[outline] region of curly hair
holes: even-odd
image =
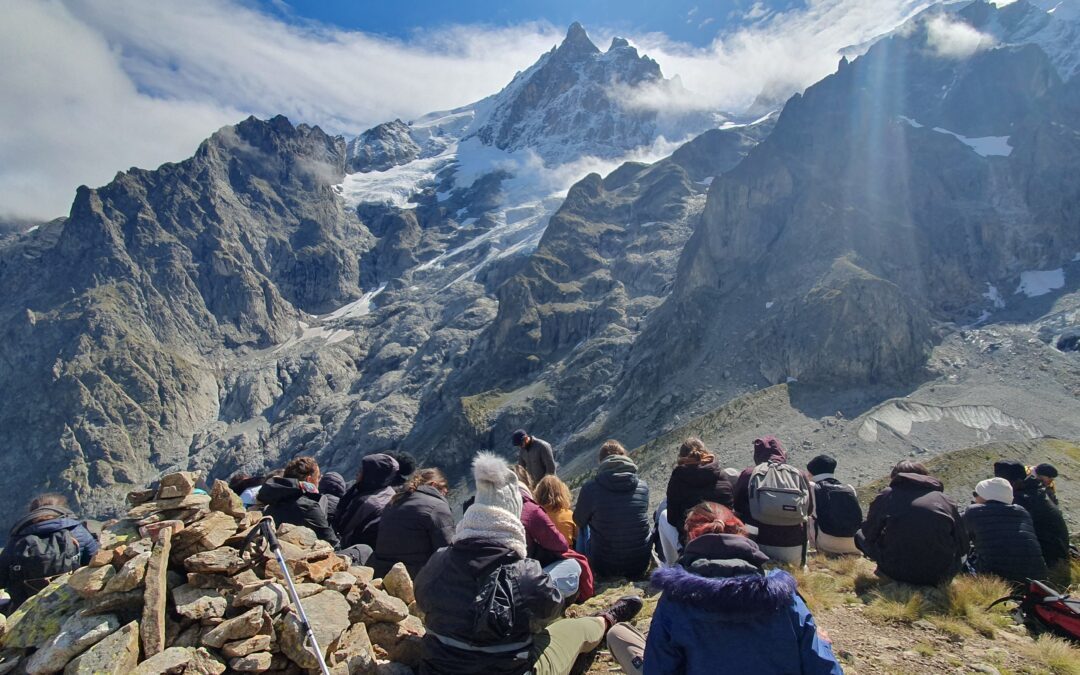
[[[554,509],[569,509],[571,505],[571,496],[568,488],[565,483],[552,473],[543,478],[535,485],[534,498],[541,506]]]
[[[291,459],[286,465],[284,469],[284,477],[298,480],[302,480],[313,475],[319,470],[319,466],[317,462],[313,457],[307,456],[302,456]]]

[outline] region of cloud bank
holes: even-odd
[[[66,214],[77,184],[101,185],[129,166],[151,167],[190,156],[199,142],[215,130],[252,114],[263,118],[278,114],[348,136],[395,117],[410,119],[430,111],[457,107],[495,92],[561,39],[565,28],[537,22],[508,27],[459,26],[419,32],[404,41],[321,25],[289,23],[259,12],[239,0],[186,0],[179,2],[132,0],[3,0],[5,21],[0,22],[0,54],[7,65],[0,75],[0,219],[49,218]],[[744,28],[725,34],[706,49],[694,49],[657,34],[625,35],[660,64],[667,76],[680,75],[684,88],[642,93],[637,104],[663,109],[736,109],[747,106],[766,86],[788,94],[835,70],[839,49],[889,30],[925,4],[924,0],[808,0],[804,10],[758,16]],[[614,34],[601,27],[588,27],[600,46]]]

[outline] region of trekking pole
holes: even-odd
[[[304,610],[282,552],[281,547],[276,535],[273,518],[267,516],[260,520],[245,539],[241,555],[262,535],[270,549],[275,555],[285,580],[290,598],[295,608],[304,631],[318,662],[320,671],[324,675],[331,675],[327,666],[315,635]]]

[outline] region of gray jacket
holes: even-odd
[[[536,437],[530,437],[530,445],[519,447],[519,453],[518,464],[526,468],[534,484],[547,475],[556,473],[556,466],[552,447],[548,442]]]

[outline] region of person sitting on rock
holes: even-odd
[[[329,524],[319,493],[320,470],[316,460],[308,455],[291,459],[285,466],[283,476],[269,478],[260,489],[257,496],[258,501],[265,505],[264,514],[273,518],[277,526],[287,523],[311,529],[317,537],[337,548],[339,544],[339,538]]]
[[[676,673],[773,673],[842,674],[829,642],[818,630],[813,617],[797,591],[797,582],[786,570],[763,571],[769,559],[746,535],[745,526],[728,507],[704,501],[691,509],[683,526],[689,539],[676,566],[659,569],[652,576],[652,585],[661,591],[646,639],[627,623],[617,624],[608,634],[607,645],[625,673],[665,675]]]
[[[556,466],[552,446],[546,441],[529,435],[525,429],[518,429],[513,433],[511,438],[513,446],[519,449],[518,464],[524,467],[529,474],[533,483],[537,482],[547,475],[556,473]]]
[[[651,530],[649,516],[649,489],[645,481],[638,476],[636,464],[628,457],[625,448],[617,440],[608,440],[600,448],[598,474],[581,488],[573,516],[580,533],[578,550],[586,555],[594,573],[599,576],[624,576],[634,579],[642,578],[651,560]]]
[[[334,523],[334,527],[341,539],[343,548],[360,545],[373,548],[377,542],[378,530],[382,513],[395,493],[393,485],[399,473],[399,468],[396,460],[386,454],[379,453],[366,456],[361,460],[361,466],[353,486],[349,488],[339,502]]]
[[[822,454],[812,459],[807,465],[807,470],[811,477],[814,494],[814,514],[809,523],[809,542],[818,552],[835,556],[860,553],[853,539],[863,520],[863,514],[855,488],[841,482],[834,476],[838,461],[829,455]]]
[[[585,557],[578,555],[571,549],[567,540],[533,496],[529,475],[521,465],[514,467],[523,501],[521,520],[526,533],[527,556],[540,562],[544,570],[552,579],[567,601],[579,598],[579,587],[584,580],[588,590],[582,600],[592,596],[593,589],[592,574]]]
[[[47,586],[54,577],[86,565],[99,548],[98,542],[83,523],[76,518],[63,495],[49,493],[38,496],[30,502],[27,515],[17,522],[11,530],[5,547],[0,556],[0,586],[7,590],[10,597],[9,611],[16,609],[29,598]]]
[[[335,519],[337,508],[341,498],[346,492],[346,483],[343,476],[337,472],[328,472],[322,475],[318,486],[322,498],[322,502],[328,518],[328,521],[332,523]]]
[[[377,577],[383,577],[396,562],[404,563],[411,577],[415,578],[434,553],[439,549],[450,545],[454,530],[454,520],[446,497],[449,491],[448,483],[442,473],[437,468],[424,468],[414,473],[399,492],[392,498],[382,514],[373,555],[369,562]]]
[[[779,440],[771,435],[753,440],[753,460],[755,465],[742,470],[736,482],[734,492],[734,511],[747,524],[756,528],[755,541],[760,549],[776,562],[797,566],[805,565],[808,542],[807,519],[813,516],[813,494],[808,478],[800,471],[787,463],[787,454]],[[782,474],[798,485],[801,496],[810,503],[805,514],[796,513],[793,519],[800,522],[783,525],[768,523],[754,517],[754,511],[761,502],[757,500],[751,505],[751,482],[756,472],[769,471]]]
[[[491,453],[480,452],[474,460],[475,502],[466,512],[449,547],[438,550],[420,572],[415,582],[416,605],[425,618],[426,633],[422,640],[421,672],[451,675],[482,673],[505,675],[568,675],[579,655],[596,648],[611,625],[634,617],[644,603],[637,597],[622,598],[598,616],[554,620],[563,608],[562,595],[537,561],[527,557],[525,529],[520,519],[522,499],[516,476],[504,460]]]
[[[930,476],[926,467],[919,463],[904,460],[892,469],[890,485],[875,497],[869,508],[866,520],[855,536],[856,546],[877,565],[878,574],[902,582],[914,585],[937,585],[950,581],[961,568],[961,562],[969,547],[969,539],[957,506],[943,491],[943,485],[939,480]]]
[[[963,520],[974,546],[974,550],[968,557],[967,566],[970,571],[979,574],[993,574],[1018,584],[1025,584],[1029,579],[1047,580],[1047,570],[1030,515],[1024,508],[1013,504],[1013,490],[1011,484],[1003,478],[991,478],[978,483],[975,490],[975,503],[964,511]]]
[[[553,474],[548,474],[535,485],[533,492],[536,502],[541,506],[572,548],[578,538],[578,529],[573,520],[572,501],[569,489],[563,481]]]
[[[1013,460],[1002,460],[994,463],[994,474],[1009,481],[1013,489],[1014,503],[1024,508],[1031,517],[1047,568],[1053,573],[1068,572],[1069,548],[1069,535],[1067,525],[1061,512],[1050,498],[1041,480],[1035,476],[1029,476],[1025,467],[1021,462]]]
[[[696,437],[689,437],[683,441],[678,450],[676,465],[671,474],[666,491],[667,521],[678,530],[680,547],[686,542],[686,534],[683,530],[686,515],[692,507],[701,502],[708,501],[732,507],[734,502],[733,497],[733,486],[713,454],[708,451],[702,440]]]

